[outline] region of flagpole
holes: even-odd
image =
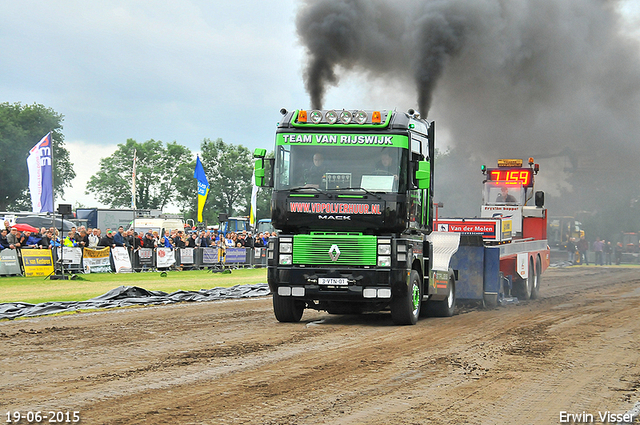
[[[132,176],[132,191],[131,206],[133,210],[136,210],[136,196],[135,192],[136,188],[136,169],[137,153],[137,149],[134,149],[133,163]]]

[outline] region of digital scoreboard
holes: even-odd
[[[533,170],[529,168],[499,168],[495,169],[488,169],[486,174],[488,181],[510,185],[521,185],[527,187],[533,186]]]

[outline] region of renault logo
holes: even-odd
[[[334,246],[333,244],[328,252],[328,253],[332,261],[337,261],[340,255],[340,251],[337,245],[335,243]]]

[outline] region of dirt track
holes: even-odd
[[[301,324],[280,324],[273,317],[270,298],[140,308],[0,322],[0,420],[6,422],[6,411],[79,411],[82,424],[188,424],[320,424],[559,424],[561,411],[593,414],[595,423],[600,423],[598,412],[624,413],[640,400],[640,269],[584,267],[549,270],[543,277],[540,300],[489,310],[466,308],[450,319],[421,319],[416,326],[394,327],[388,313],[353,316],[333,316],[306,310]]]

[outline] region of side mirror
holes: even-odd
[[[536,191],[535,194],[535,206],[539,208],[542,208],[544,205],[544,192],[542,191]]]
[[[257,148],[254,152],[254,158],[256,158],[254,166],[255,178],[255,182],[256,186],[261,187],[265,186],[264,178],[265,174],[264,159],[266,155],[266,150],[261,148]]]
[[[418,184],[419,189],[430,189],[431,170],[430,161],[418,161],[418,167],[415,173],[415,178]]]

